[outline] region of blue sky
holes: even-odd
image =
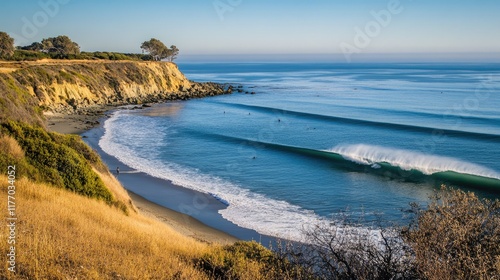
[[[140,44],[153,36],[168,45],[175,44],[181,51],[181,58],[228,55],[235,58],[243,54],[265,57],[292,57],[297,54],[343,58],[369,57],[369,54],[377,54],[381,57],[395,57],[414,56],[437,53],[453,59],[479,57],[486,60],[499,58],[500,44],[500,0],[471,0],[441,1],[421,0],[284,0],[280,1],[248,0],[185,0],[181,1],[83,0],[21,0],[17,1],[2,1],[0,12],[0,30],[11,34],[20,45],[63,34],[67,35],[80,45],[83,51],[105,51],[140,52]]]

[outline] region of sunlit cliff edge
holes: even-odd
[[[168,62],[133,61],[81,60],[41,60],[32,62],[0,62],[0,107],[2,119],[6,117],[12,120],[19,120],[31,123],[39,123],[43,112],[69,113],[99,105],[112,105],[135,104],[202,97],[216,95],[231,92],[223,85],[212,83],[198,83],[190,81],[179,70],[176,64]]]

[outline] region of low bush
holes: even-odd
[[[74,136],[67,136],[59,134],[47,132],[43,128],[15,122],[7,122],[2,124],[3,132],[17,141],[22,149],[25,155],[23,160],[17,160],[20,164],[27,163],[27,170],[36,170],[36,172],[29,171],[25,173],[31,178],[39,181],[46,182],[58,187],[64,188],[85,196],[103,200],[110,204],[114,202],[113,196],[96,173],[92,169],[91,163],[95,164],[97,168],[101,169],[105,168],[98,156],[79,139]],[[11,164],[6,161],[1,164]]]
[[[307,231],[307,237],[305,244],[287,244],[275,250],[274,259],[286,259],[277,266],[275,261],[274,269],[286,275],[290,275],[294,268],[300,267],[302,277],[306,276],[317,279],[434,279],[438,280],[465,279],[500,279],[500,201],[479,198],[476,194],[444,187],[430,198],[429,206],[422,207],[413,204],[409,211],[413,216],[408,226],[397,226],[379,225],[371,227],[352,221],[348,217],[343,220],[325,223]],[[282,263],[292,264],[287,266]],[[273,270],[268,267],[267,271]]]
[[[294,262],[294,258],[290,255],[292,246],[282,247],[280,242],[279,250],[273,251],[268,249],[254,241],[249,242],[245,241],[240,241],[233,244],[214,248],[197,261],[197,267],[206,273],[210,279],[273,279],[279,280],[296,279],[320,279],[311,271],[306,269],[302,264]]]
[[[135,61],[148,60],[152,60],[152,56],[145,54],[126,53],[112,52],[82,52],[78,54],[66,54],[66,55],[58,53],[48,53],[40,51],[28,50],[16,49],[13,55],[8,58],[8,60],[13,61],[34,61],[44,59],[64,59],[73,60],[77,59],[90,60],[100,59],[107,60],[131,60]]]
[[[444,188],[441,192],[435,194],[431,199],[430,205],[422,210],[418,205],[413,205],[413,211],[416,215],[415,221],[403,232],[404,239],[414,250],[416,263],[423,278],[444,280],[449,279],[500,279],[500,200],[479,199],[474,193]]]
[[[42,59],[51,58],[49,54],[38,51],[26,50],[15,50],[13,55],[9,58],[9,60],[16,61],[33,61]]]

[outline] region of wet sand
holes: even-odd
[[[181,234],[188,236],[203,242],[225,244],[230,244],[238,240],[238,239],[226,233],[208,226],[193,218],[185,214],[177,212],[152,202],[134,193],[129,191],[129,194],[132,200],[135,205],[143,215],[157,219],[165,223]]]

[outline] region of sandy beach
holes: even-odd
[[[86,131],[99,124],[99,120],[105,116],[103,112],[112,108],[113,107],[103,107],[103,110],[95,110],[94,112],[90,112],[68,115],[59,113],[55,113],[49,112],[44,114],[47,119],[47,128],[51,131],[60,133],[65,134],[80,134]]]
[[[168,225],[175,230],[183,235],[191,237],[197,240],[209,243],[230,244],[239,239],[227,233],[209,226],[190,216],[168,208],[146,199],[142,196],[128,190],[129,195],[135,205],[139,210],[141,214],[158,220]],[[96,112],[91,114],[76,114],[72,115],[54,114],[46,114],[47,120],[47,126],[50,131],[66,134],[81,134],[99,125],[106,116],[105,114]],[[124,173],[119,179],[121,181],[124,179],[131,184],[137,184],[137,180],[128,180]],[[143,180],[140,184],[149,184]],[[136,174],[125,174],[128,175],[138,175]],[[136,179],[138,176],[134,176]]]
[[[190,216],[167,208],[152,202],[134,193],[129,191],[129,194],[135,205],[143,215],[157,219],[167,224],[180,233],[198,240],[211,243],[228,244],[232,243],[238,240],[238,239],[226,233],[208,226]]]

